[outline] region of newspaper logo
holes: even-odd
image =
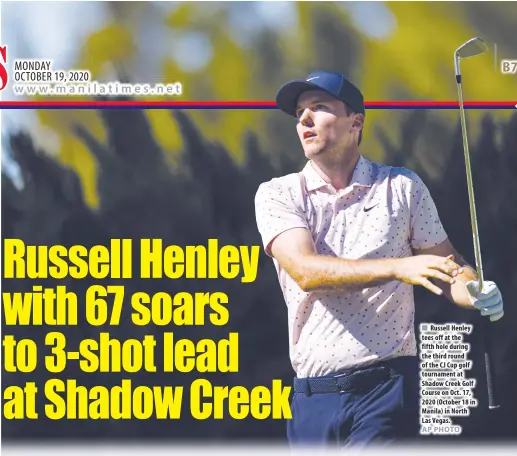
[[[2,91],[6,86],[8,81],[7,62],[7,46],[1,46],[0,49],[0,81],[1,79],[0,91]]]

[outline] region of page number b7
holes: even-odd
[[[517,72],[517,60],[501,60],[501,73],[504,74],[516,74]]]

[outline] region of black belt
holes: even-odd
[[[337,374],[333,376],[298,378],[294,378],[294,393],[304,393],[308,395],[320,393],[342,393],[356,391],[367,391],[397,374],[391,367],[381,366],[375,366],[352,371],[344,374]]]

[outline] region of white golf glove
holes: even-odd
[[[483,288],[481,292],[479,290],[479,281],[470,281],[465,284],[469,294],[469,298],[473,306],[480,311],[482,316],[490,316],[490,320],[493,322],[502,318],[504,314],[502,296],[496,284],[491,281],[483,281]]]

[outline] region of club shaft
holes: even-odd
[[[474,247],[476,266],[479,283],[479,289],[481,292],[483,285],[483,271],[480,247],[475,201],[473,183],[467,134],[466,119],[463,103],[461,76],[459,72],[459,62],[457,62],[456,70],[459,105],[463,144],[465,159],[465,163],[469,201]],[[488,401],[490,409],[495,409],[499,407],[496,401],[493,377],[493,372],[490,354],[491,343],[490,336],[490,329],[484,321],[483,336],[485,369],[487,384]]]
[[[479,284],[479,290],[482,290],[484,278],[483,277],[483,270],[481,254],[477,220],[474,191],[470,159],[467,134],[465,111],[464,111],[462,91],[462,84],[461,83],[457,83],[461,123],[466,172],[471,221],[476,266]]]

